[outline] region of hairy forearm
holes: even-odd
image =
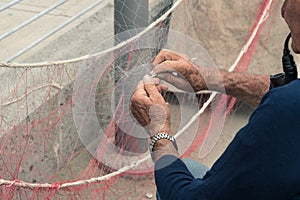
[[[179,157],[179,155],[176,149],[173,145],[172,142],[166,139],[162,139],[157,141],[154,147],[154,161],[156,161],[163,156],[168,154],[169,155],[173,155],[177,157]]]
[[[251,106],[256,107],[269,89],[270,84],[270,80],[268,75],[261,75],[248,73],[238,72],[230,72],[219,70],[218,77],[211,77],[209,80],[209,84],[213,90],[220,92],[224,92],[229,95],[235,97]],[[216,76],[216,73],[211,73],[215,76]]]

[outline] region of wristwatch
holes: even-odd
[[[166,139],[172,142],[172,143],[176,149],[177,151],[178,149],[178,147],[175,139],[174,136],[170,136],[169,134],[165,132],[160,132],[162,133],[158,133],[152,137],[151,136],[151,141],[149,147],[151,155],[154,151],[154,148],[157,141],[161,139]]]

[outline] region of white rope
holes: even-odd
[[[63,89],[63,87],[55,83],[50,83],[52,84],[48,84],[42,85],[33,89],[29,91],[25,94],[11,101],[1,104],[0,108],[2,105],[3,107],[6,106],[10,105],[17,102],[21,100],[30,94],[38,90],[40,90],[47,87],[52,87],[56,89],[61,90]]]
[[[94,183],[100,182],[103,181],[108,180],[125,172],[137,166],[138,166],[150,158],[150,154],[142,159],[130,165],[123,167],[117,171],[111,173],[103,176],[94,178],[67,183],[57,184],[59,183],[54,184],[46,183],[29,183],[19,180],[10,181],[2,179],[0,179],[0,186],[4,185],[8,187],[15,186],[15,187],[30,188],[32,189],[37,188],[55,188],[58,190],[64,188],[78,186]]]
[[[59,189],[67,187],[84,185],[85,184],[89,184],[106,180],[108,180],[111,178],[121,174],[139,165],[147,160],[150,156],[146,156],[146,157],[136,162],[122,168],[115,172],[100,177],[88,179],[86,180],[76,181],[68,183],[59,184],[58,187],[55,183],[54,185],[47,183],[40,184],[34,183],[28,183],[18,180],[13,181],[9,181],[2,179],[0,179],[0,187],[1,185],[21,187],[34,188],[55,188]],[[263,14],[245,46],[243,47],[249,47],[251,43],[254,39],[261,25],[266,19],[268,17],[267,12],[269,10],[272,3],[272,0],[270,0]],[[187,125],[191,125],[193,120],[195,121],[205,110],[215,97],[217,93],[218,92],[212,92],[212,93],[209,99],[205,102],[203,106],[195,115],[190,121]],[[245,54],[245,50],[249,49],[242,48],[241,52],[236,61],[232,66],[233,70],[236,68],[237,64],[241,59],[242,58],[241,54]],[[178,133],[174,136],[177,137],[183,133],[188,127],[189,126],[185,126],[184,128],[177,132]],[[178,4],[174,4],[174,6],[178,6]],[[182,0],[181,0],[177,2],[182,2]]]
[[[272,2],[272,0],[269,0],[269,2],[265,9],[264,10],[262,15],[259,20],[257,25],[251,35],[249,39],[240,52],[240,53],[233,65],[230,67],[228,71],[231,72],[235,69],[242,57],[248,50],[248,49],[253,42],[253,41],[255,38],[260,27],[265,21],[269,16],[269,12]]]
[[[196,120],[203,114],[206,109],[210,104],[214,98],[215,98],[218,93],[219,92],[211,92],[211,94],[209,98],[203,105],[201,108],[190,120],[182,129],[178,131],[174,137],[176,138],[182,135]]]

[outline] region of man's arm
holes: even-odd
[[[225,89],[226,94],[235,97],[251,106],[256,107],[260,102],[262,98],[269,90],[270,84],[270,80],[268,75],[261,75],[248,73],[236,72],[229,72],[220,70],[221,79],[214,79],[213,77],[208,79],[209,80],[209,84],[215,92],[216,91],[221,92]],[[217,80],[222,80],[222,82],[214,82]]]
[[[160,91],[165,91],[167,88],[163,85],[159,85],[159,81],[157,82],[148,75],[146,75],[143,80],[139,82],[134,93],[131,98],[131,103],[130,108],[133,115],[137,120],[147,131],[151,140],[157,133],[168,133],[169,137],[173,135],[170,129],[170,114],[169,105],[164,99],[160,93]],[[176,149],[171,141],[167,139],[160,139],[155,142],[153,149],[153,156],[154,160],[157,160],[164,155],[169,154],[178,157],[178,153]]]
[[[172,142],[166,139],[160,139],[162,140],[158,140],[155,145],[154,148],[153,156],[154,162],[158,160],[165,155],[172,155],[176,157],[179,157],[178,152],[172,143]]]
[[[153,63],[155,66],[152,72],[159,78],[165,80],[179,89],[191,92],[199,92],[203,90],[209,90],[224,93],[237,98],[250,105],[256,107],[259,103],[261,99],[269,89],[270,84],[269,75],[260,75],[243,72],[228,72],[214,68],[210,68],[199,66],[194,63],[187,57],[181,54],[176,53],[169,50],[162,50],[154,60]]]

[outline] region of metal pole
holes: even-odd
[[[114,0],[114,24],[115,44],[122,42],[132,37],[138,33],[141,28],[147,27],[149,23],[149,9],[148,0]],[[142,153],[148,151],[147,138],[137,138],[133,136],[129,135],[119,128],[116,128],[115,139],[115,145],[124,150],[131,152],[138,153]],[[126,66],[126,62],[123,61],[127,59],[127,55],[123,55],[115,60],[115,66],[118,66],[123,71]],[[115,72],[115,83],[118,82],[118,78]],[[118,102],[115,102],[115,107],[117,106]]]
[[[114,32],[116,36],[115,40],[116,44],[125,40],[126,40],[133,36],[129,34],[122,34],[122,38],[118,38],[118,34],[123,32],[126,31],[133,30],[133,32],[138,28],[143,28],[148,26],[149,22],[148,18],[149,14],[149,5],[148,0],[114,0]]]

